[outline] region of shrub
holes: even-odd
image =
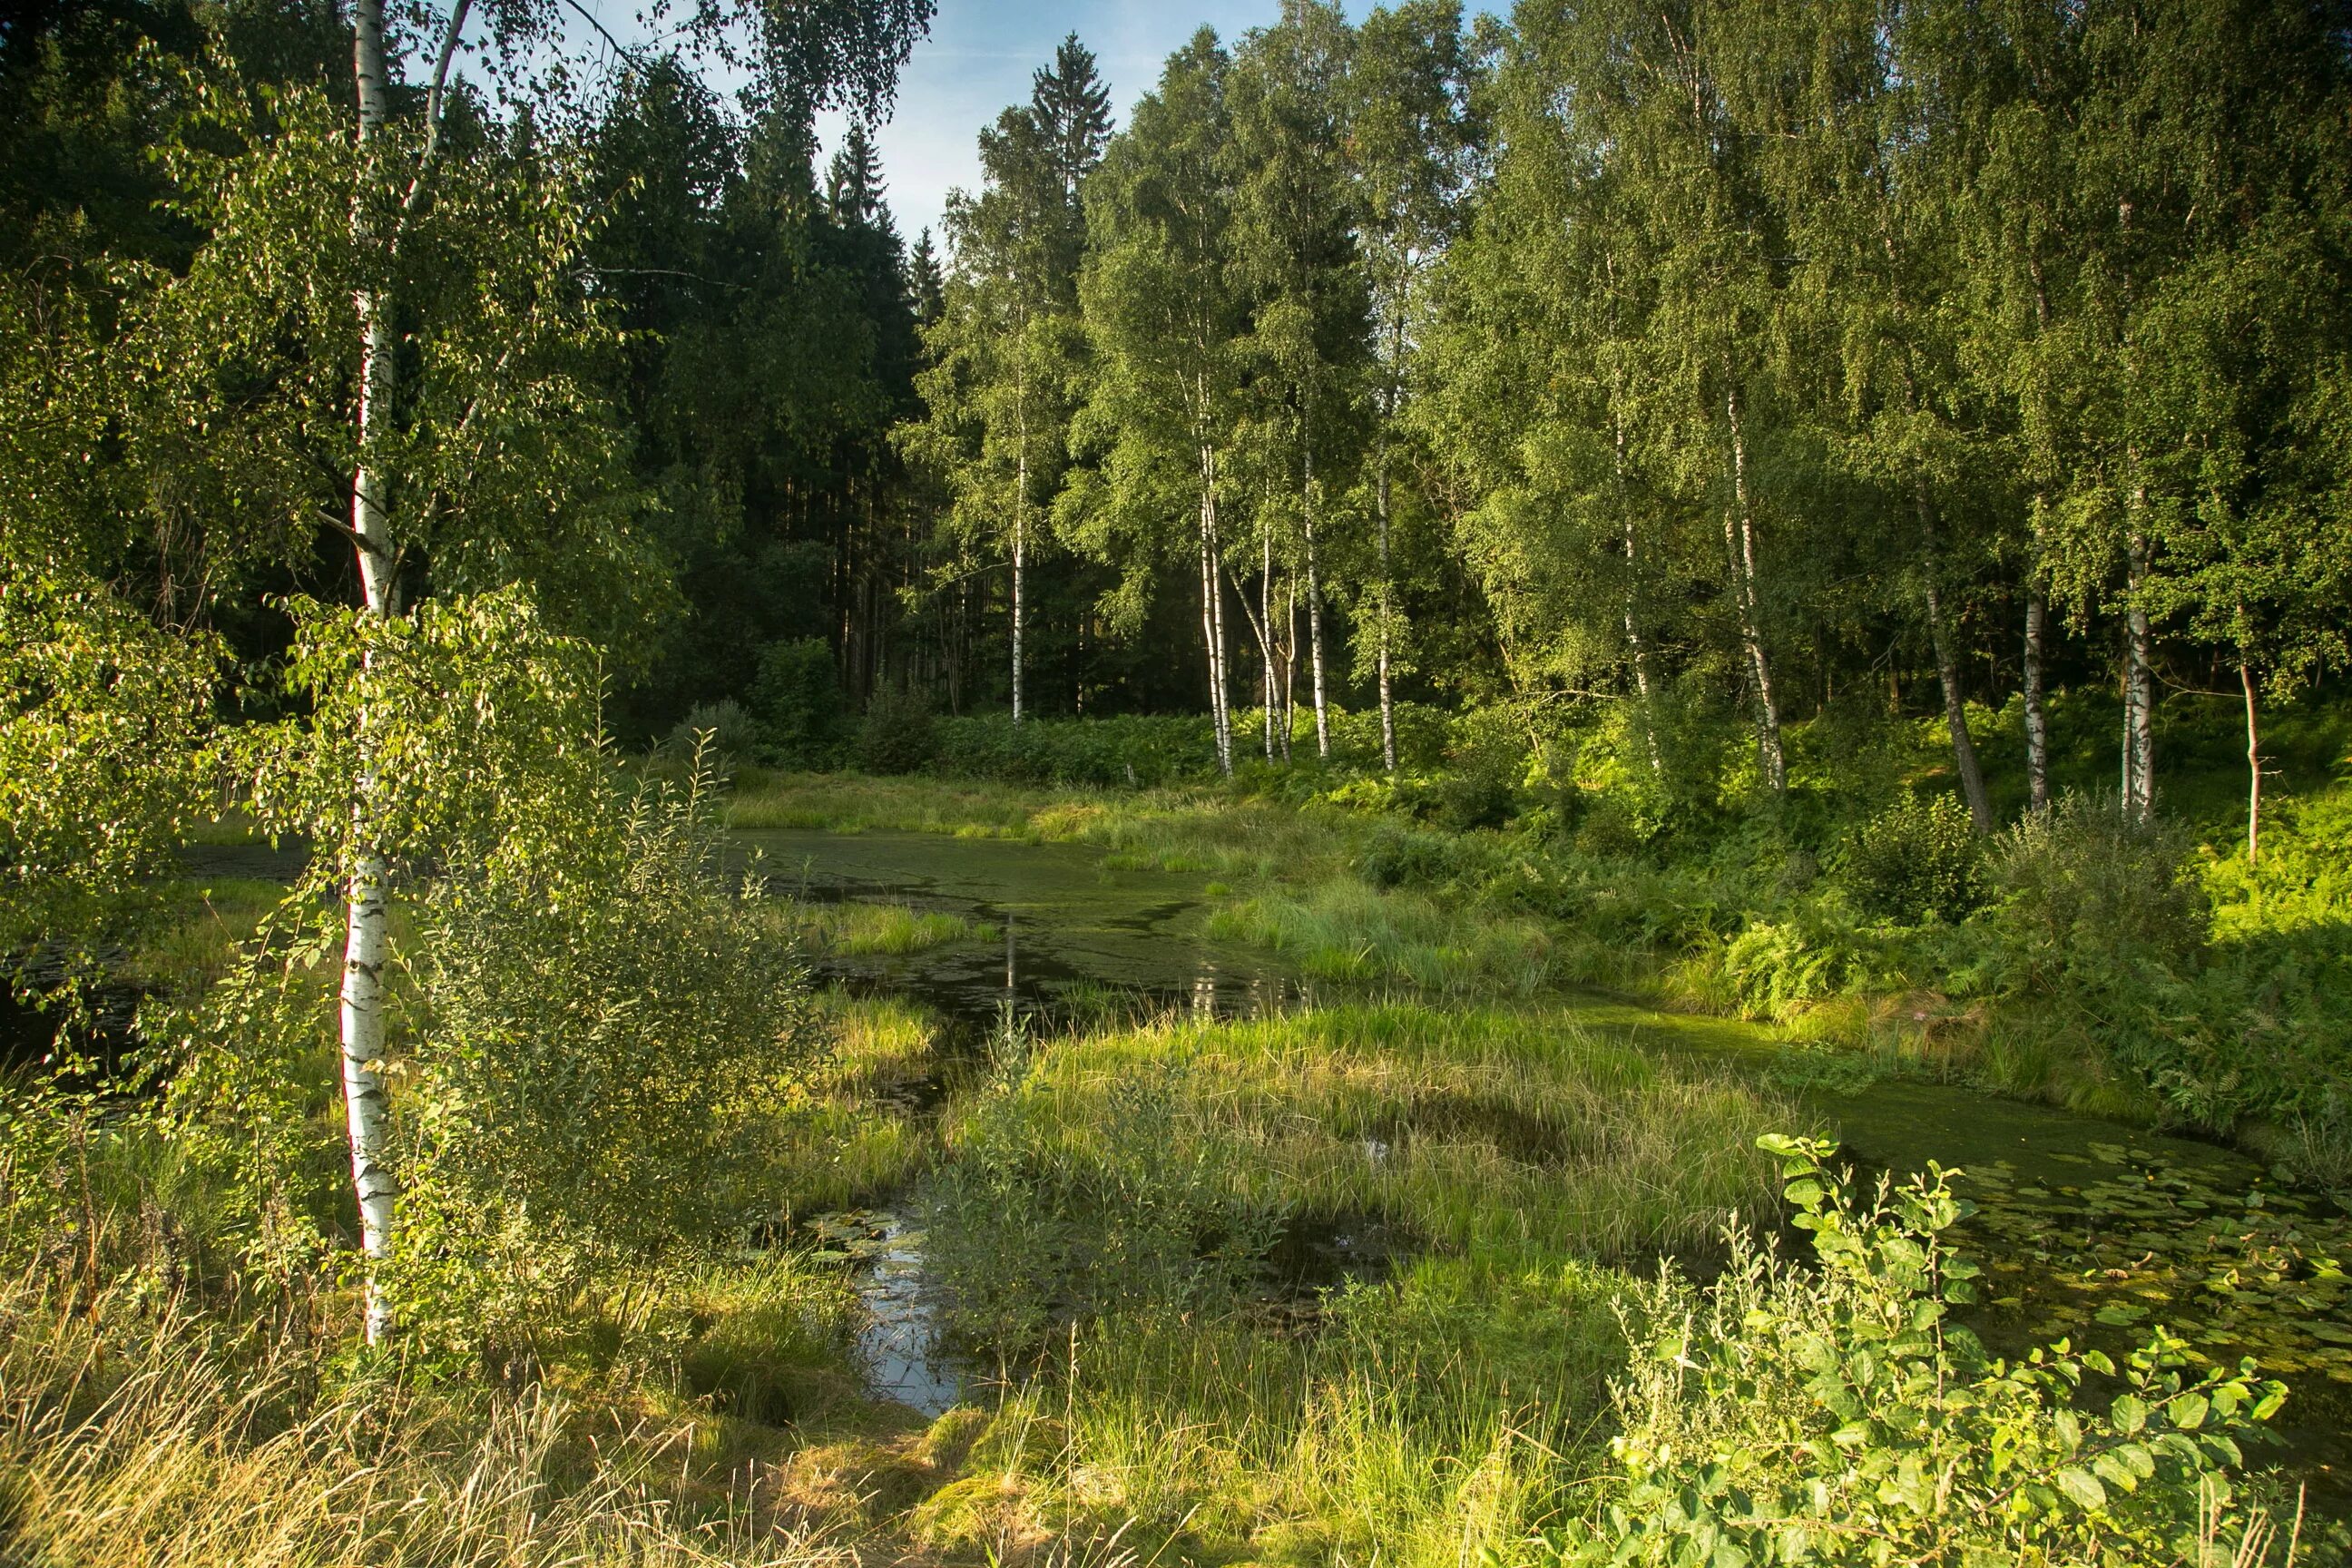
[[[2181,828],[2161,820],[2145,823],[2132,819],[2111,795],[2068,793],[2045,810],[2030,816],[2001,837],[1991,852],[1992,882],[2000,896],[2000,922],[2018,954],[2047,980],[2062,976],[2099,984],[2135,975],[2150,964],[2186,966],[2208,935],[2208,911],[2203,892],[2187,873],[2189,846]]]
[[[1474,862],[1462,841],[1439,834],[1382,823],[1370,836],[1359,859],[1359,868],[1366,881],[1387,889],[1405,886],[1436,887],[1458,878]]]
[[[935,723],[926,693],[886,685],[876,689],[856,740],[855,754],[858,768],[872,773],[907,773],[920,771],[933,760],[937,743]]]
[[[2262,1562],[2263,1512],[2231,1478],[2243,1460],[2237,1440],[2278,1408],[2285,1391],[2242,1370],[2188,1377],[2185,1343],[2160,1330],[2119,1372],[2104,1353],[2058,1344],[2014,1363],[1990,1357],[1948,1310],[1972,1300],[1976,1267],[1948,1248],[1942,1236],[1966,1212],[1941,1169],[1858,1203],[1829,1163],[1830,1143],[1768,1136],[1759,1144],[1781,1159],[1797,1226],[1811,1233],[1819,1270],[1801,1269],[1735,1232],[1729,1268],[1702,1291],[1667,1270],[1641,1294],[1628,1375],[1612,1390],[1622,1423],[1603,1506],[1549,1542],[1555,1562],[1580,1564],[2166,1563],[2229,1560],[2233,1542],[2254,1543],[2241,1563]],[[2076,1408],[2084,1373],[2120,1379],[2105,1412]]]
[[[757,675],[750,693],[750,707],[759,721],[767,759],[785,766],[814,767],[825,765],[836,757],[847,707],[829,646],[820,637],[773,641],[761,651]]]
[[[1087,1319],[1113,1310],[1191,1309],[1232,1301],[1253,1280],[1286,1215],[1234,1190],[1230,1179],[1239,1156],[1180,1126],[1182,1100],[1174,1068],[1128,1078],[1113,1088],[1100,1116],[1077,1137],[1058,1127],[1035,1089],[1010,1082],[983,1100],[961,1126],[929,1195],[929,1253],[944,1287],[950,1320],[961,1333],[1002,1347],[1027,1346],[1056,1318]],[[1009,1030],[999,1047],[1015,1052],[1014,1074],[1024,1042]]]
[[[1867,822],[1848,842],[1838,866],[1838,880],[1863,909],[1873,914],[1907,923],[1961,918],[1980,903],[1982,852],[1965,807],[1953,796],[1906,797]]]
[[[702,749],[702,737],[708,734],[714,759],[730,765],[755,760],[761,748],[761,730],[751,714],[732,700],[696,706],[669,731],[668,749],[679,759],[693,757]]]
[[[707,773],[689,787],[643,792],[614,846],[585,837],[578,864],[554,865],[535,855],[495,858],[480,870],[435,884],[418,907],[418,1035],[395,1108],[395,1161],[403,1193],[394,1292],[414,1330],[453,1348],[493,1341],[509,1346],[551,1317],[550,1307],[621,1282],[635,1270],[700,1258],[772,1205],[765,1175],[795,1081],[822,1051],[795,950],[773,940],[725,883]]]

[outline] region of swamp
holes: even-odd
[[[2323,0],[1213,0],[1198,10],[898,0],[64,0],[0,9],[0,1565],[69,1568],[2310,1568],[2352,1557],[2352,26]]]

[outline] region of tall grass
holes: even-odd
[[[1801,1121],[1773,1095],[1698,1068],[1667,1068],[1549,1006],[1454,1010],[1392,1003],[1325,1009],[1249,1022],[1161,1022],[1053,1044],[994,1095],[950,1110],[943,1129],[941,1220],[932,1234],[959,1321],[997,1307],[1016,1336],[1038,1321],[1024,1288],[1076,1313],[1027,1345],[1043,1374],[1013,1394],[974,1451],[972,1471],[918,1515],[935,1540],[971,1547],[1010,1518],[1077,1537],[1130,1521],[1129,1542],[1182,1555],[1276,1562],[1514,1562],[1601,1458],[1589,1447],[1623,1349],[1611,1305],[1631,1287],[1619,1264],[1648,1268],[1662,1251],[1710,1259],[1729,1216],[1778,1215],[1772,1173],[1752,1152],[1757,1131]],[[1286,1237],[1360,1237],[1383,1249],[1391,1264],[1302,1300],[1277,1281],[1223,1297],[1192,1280],[1162,1301],[1138,1284],[1160,1228],[1183,1239],[1270,1214]],[[1101,1274],[1104,1258],[1132,1263],[1118,1279]]]
[[[831,904],[789,902],[784,919],[791,929],[822,952],[847,956],[901,956],[959,942],[995,940],[1001,933],[997,926],[945,910],[922,910],[901,905],[848,901]]]
[[[315,1568],[351,1563],[467,1568],[788,1568],[856,1561],[786,1517],[761,1494],[753,1472],[717,1472],[696,1448],[708,1446],[697,1423],[589,1409],[546,1390],[439,1392],[338,1367],[296,1338],[235,1327],[170,1296],[149,1303],[114,1292],[88,1312],[67,1312],[36,1280],[0,1289],[0,1460],[12,1561],[92,1568]]]
[[[1207,924],[1211,936],[1264,947],[1290,958],[1308,978],[1342,983],[1386,983],[1451,994],[1531,995],[1551,978],[1554,941],[1543,926],[1531,919],[1445,907],[1425,894],[1384,891],[1343,876],[1300,891],[1275,889],[1215,910]]]
[[[1803,1124],[1802,1114],[1767,1088],[1697,1067],[1664,1067],[1635,1048],[1604,1039],[1565,1010],[1542,1006],[1452,1010],[1393,1003],[1321,1009],[1255,1021],[1166,1022],[1059,1044],[1036,1062],[1010,1106],[1039,1158],[1083,1162],[1106,1157],[1102,1129],[1124,1124],[1109,1102],[1156,1074],[1172,1089],[1176,1110],[1165,1136],[1251,1198],[1309,1215],[1380,1215],[1494,1275],[1570,1257],[1648,1263],[1662,1251],[1706,1250],[1734,1212],[1759,1218],[1779,1213],[1769,1169],[1751,1147],[1759,1131]],[[951,1113],[944,1132],[951,1155],[966,1110]]]

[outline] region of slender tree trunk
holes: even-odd
[[[2043,697],[2043,662],[2047,606],[2046,594],[2037,578],[2027,588],[2022,676],[2026,757],[2031,808],[2037,811],[2046,806],[2050,799],[2047,728]]]
[[[1963,794],[1976,833],[1989,836],[1995,826],[1979,761],[1968,729],[1959,668],[1952,646],[1941,604],[1936,518],[1924,477],[1915,476],[1915,501],[1922,531],[1926,607],[1932,648],[1936,658],[1948,731]]]
[[[1012,549],[1011,679],[1012,723],[1017,727],[1023,719],[1024,624],[1025,581],[1025,516],[1029,500],[1027,432],[1025,342],[1016,340],[1016,353],[1024,356],[1016,384],[1016,489],[1013,510]]]
[[[1214,492],[1214,449],[1203,443],[1200,448],[1201,480],[1200,520],[1204,634],[1207,639],[1213,721],[1221,773],[1229,778],[1233,773],[1232,733],[1228,706],[1228,691]]]
[[[1285,632],[1282,645],[1283,707],[1280,740],[1283,763],[1286,765],[1293,760],[1293,741],[1295,736],[1297,633],[1297,579],[1294,573],[1286,578]]]
[[[1741,634],[1751,668],[1759,707],[1759,750],[1760,769],[1768,787],[1777,794],[1786,792],[1787,777],[1780,723],[1767,651],[1761,636],[1755,552],[1753,508],[1748,481],[1741,394],[1736,385],[1727,392],[1726,402],[1733,455],[1734,508],[1726,516],[1727,547],[1731,556]]]
[[[1218,702],[1220,685],[1215,632],[1216,586],[1213,573],[1205,497],[1202,504],[1198,530],[1198,569],[1202,595],[1202,626],[1213,730],[1213,742],[1219,754],[1221,771],[1224,766],[1223,720]]]
[[[373,810],[377,786],[364,703],[360,735],[361,772],[354,783],[352,854],[346,890],[346,942],[339,1000],[340,1056],[349,1152],[367,1271],[363,1326],[368,1344],[382,1344],[392,1324],[379,1274],[394,1238],[395,1183],[388,1160],[388,1103],[382,1073],[386,1051],[382,985],[389,952],[387,864],[376,848]],[[390,437],[395,367],[389,300],[364,288],[353,298],[361,344],[358,425],[360,458],[352,486],[352,524],[366,613],[387,618],[399,613],[386,477],[380,465]],[[363,171],[387,119],[388,89],[382,0],[354,0],[354,68]],[[354,240],[363,253],[383,245],[362,197],[353,206]]]
[[[1648,760],[1654,778],[1664,776],[1662,751],[1657,738],[1648,651],[1640,629],[1640,563],[1636,527],[1624,493],[1625,441],[1622,425],[1612,416],[1615,455],[1612,482],[1620,511],[1626,565],[1626,581],[1622,609],[1623,623],[1635,684],[1640,722]]]
[[[1392,775],[1398,771],[1391,670],[1391,636],[1392,594],[1387,458],[1384,437],[1375,476],[1379,583],[1377,651],[1378,690],[1384,771]]]
[[[1329,739],[1320,598],[1319,568],[1316,522],[1316,496],[1311,442],[1303,444],[1303,510],[1307,574],[1312,690],[1317,734],[1318,761],[1329,761]]]
[[[1263,722],[1265,754],[1269,765],[1275,761],[1276,748],[1275,729],[1276,700],[1276,646],[1271,613],[1272,604],[1271,584],[1273,562],[1271,524],[1267,522],[1261,525],[1262,563],[1259,616],[1264,668],[1263,697]]]
[[[2257,684],[2252,673],[2251,665],[2242,648],[2239,666],[2245,709],[2249,780],[2249,816],[2246,843],[2246,858],[2250,868],[2258,863],[2262,803],[2263,773],[2257,708]]]
[[[2124,690],[2125,701],[2123,758],[2124,804],[2128,816],[2146,822],[2155,811],[2153,714],[2152,633],[2144,597],[2149,552],[2145,528],[2146,489],[2142,484],[2134,490],[2132,528],[2126,542],[2127,594]]]
[[[1263,619],[1259,610],[1252,606],[1245,584],[1238,573],[1231,573],[1228,568],[1231,586],[1261,651],[1261,663],[1265,679],[1270,689],[1272,647],[1270,628]],[[1265,736],[1269,762],[1272,754],[1272,732],[1268,724]]]

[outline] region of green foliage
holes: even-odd
[[[761,651],[758,672],[747,700],[760,723],[764,757],[785,767],[822,766],[837,756],[846,715],[846,702],[830,647],[822,638],[799,638],[773,641]]]
[[[766,1179],[793,1088],[822,1052],[798,956],[757,918],[758,882],[731,887],[725,877],[706,756],[689,786],[648,785],[614,828],[583,822],[569,856],[500,850],[478,870],[438,881],[418,908],[415,1041],[394,1110],[404,1205],[399,1253],[389,1279],[394,1299],[424,1334],[458,1346],[525,1335],[560,1302],[617,1286],[634,1272],[697,1261],[774,1209]]]
[[[736,765],[761,755],[767,731],[740,704],[730,700],[715,703],[695,705],[671,731],[665,750],[674,763],[698,756],[707,745],[713,759],[724,765]]]
[[[963,1114],[949,1158],[927,1192],[929,1244],[958,1331],[1008,1350],[1031,1345],[1056,1321],[1088,1321],[1107,1313],[1230,1307],[1257,1274],[1286,1215],[1281,1200],[1253,1197],[1232,1180],[1232,1152],[1179,1129],[1187,1088],[1181,1067],[1160,1066],[1118,1084],[1084,1127],[1055,1122],[1050,1106],[1021,1087],[1027,1043],[1010,1028],[996,1042],[1003,1086]]]
[[[0,688],[10,693],[0,717],[0,953],[5,965],[39,939],[59,946],[101,937],[110,913],[163,867],[182,831],[207,806],[212,780],[206,756],[222,646],[211,637],[180,637],[163,632],[103,584],[32,571],[0,563]]]
[[[933,760],[938,743],[937,727],[928,694],[917,689],[886,686],[876,690],[856,734],[853,754],[856,765],[865,772],[881,774],[908,773],[920,771]]]
[[[2175,1563],[2253,1539],[2262,1495],[2243,1482],[2241,1441],[2278,1409],[2285,1391],[2242,1368],[2189,1374],[2185,1342],[2160,1330],[2119,1369],[2103,1353],[2058,1343],[2013,1363],[1990,1356],[1950,1310],[1973,1300],[1978,1267],[1951,1249],[1944,1235],[1967,1211],[1940,1168],[1867,1201],[1851,1194],[1823,1141],[1770,1136],[1759,1143],[1780,1162],[1797,1226],[1811,1234],[1819,1272],[1801,1268],[1736,1233],[1730,1267],[1712,1286],[1697,1290],[1669,1270],[1643,1291],[1628,1327],[1633,1363],[1614,1392],[1622,1430],[1610,1443],[1618,1471],[1600,1511],[1551,1540],[1556,1561],[1580,1563]],[[2083,1407],[2085,1374],[2113,1381],[2103,1409]]]
[[[2006,832],[1993,849],[1991,877],[1999,897],[1997,918],[2021,962],[2039,976],[2092,985],[2126,984],[2149,966],[2188,967],[2202,945],[2209,918],[2206,896],[2189,873],[2187,836],[2178,825],[2136,821],[2111,796],[2070,793]]]
[[[987,715],[944,719],[937,723],[938,748],[930,762],[935,771],[951,776],[1033,784],[1112,788],[1148,787],[1207,779],[1214,773],[1214,754],[1207,718],[1186,716],[1115,716],[1084,721],[1025,720],[1014,726],[1007,716]]]
[[[1837,878],[1865,911],[1907,923],[1962,918],[1980,902],[1981,849],[1964,805],[1952,795],[1906,796],[1864,824],[1844,847],[1837,864]]]

